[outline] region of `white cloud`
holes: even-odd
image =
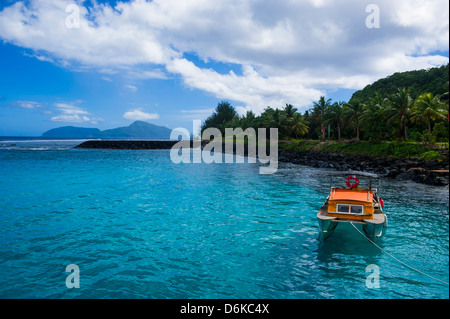
[[[61,114],[51,117],[51,121],[62,122],[68,122],[75,123],[88,122],[92,124],[96,124],[104,119],[100,118],[94,118],[86,116],[91,114],[84,109],[79,107],[72,104],[64,103],[54,103],[55,106],[58,112],[61,112]],[[80,103],[83,101],[78,101],[76,102]]]
[[[147,113],[143,111],[139,108],[135,109],[132,109],[124,113],[123,116],[124,119],[134,121],[139,120],[143,121],[150,120],[159,119],[159,114],[155,113]]]
[[[130,85],[125,85],[124,87],[129,90],[133,92],[136,92],[138,90],[136,86]]]
[[[111,82],[112,82],[112,79],[109,77],[104,76],[102,77],[101,77],[104,81]]]
[[[218,97],[242,102],[244,107],[258,111],[268,105],[279,106],[286,101],[297,106],[306,106],[328,90],[339,88],[360,89],[371,82],[395,72],[432,67],[448,63],[448,57],[429,54],[436,51],[449,51],[449,2],[445,0],[378,0],[374,2],[380,7],[381,29],[369,29],[365,26],[367,2],[351,0],[312,0],[306,1],[284,0],[256,0],[252,1],[230,0],[165,0],[120,2],[113,8],[107,4],[95,4],[88,9],[81,5],[80,28],[69,29],[65,25],[66,16],[65,7],[73,0],[41,0],[29,2],[18,2],[0,11],[0,39],[34,51],[35,58],[82,70],[93,68],[105,75],[123,71],[134,80],[153,78],[166,79],[173,75],[180,76],[187,86],[211,93]],[[233,73],[223,74],[207,67],[200,67],[183,57],[184,53],[196,54],[202,60],[239,64],[243,69],[242,75]]]
[[[78,123],[87,122],[93,124],[97,124],[104,120],[101,118],[91,118],[87,116],[81,116],[77,114],[62,114],[55,116],[51,117],[51,121],[59,122],[63,122]]]
[[[26,56],[38,59],[40,61],[44,61],[52,63],[58,63],[55,60],[47,56],[35,54],[32,54],[24,53],[24,56]]]
[[[75,123],[84,122],[89,122],[90,120],[88,117],[84,116],[80,116],[76,114],[61,114],[51,118],[52,121],[61,122],[71,122]]]
[[[102,122],[105,120],[102,118],[90,118],[89,121],[91,124],[99,124],[97,123]]]
[[[102,68],[98,70],[99,73],[104,74],[113,75],[118,73],[118,71],[108,68]]]
[[[169,78],[167,74],[161,69],[154,69],[156,70],[146,71],[139,70],[135,71],[130,71],[127,73],[128,77],[129,77],[133,79],[162,79],[164,80]]]
[[[243,72],[243,76],[238,76],[232,72],[225,75],[220,74],[212,70],[199,68],[189,61],[185,59],[174,60],[167,68],[172,72],[181,74],[186,84],[191,87],[201,89],[213,93],[219,98],[230,99],[243,102],[248,106],[244,109],[252,110],[258,113],[262,112],[267,106],[281,106],[290,101],[295,101],[301,105],[307,104],[321,94],[321,91],[304,87],[301,81],[297,78],[288,76],[280,77],[275,76],[268,78],[262,76],[251,67],[246,67]]]
[[[89,114],[87,111],[77,106],[71,105],[73,104],[61,103],[55,103],[55,106],[61,111],[66,114],[75,115],[85,114]]]
[[[39,102],[31,101],[17,101],[16,104],[19,107],[28,109],[32,109],[41,108],[41,104]]]

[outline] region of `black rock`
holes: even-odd
[[[444,177],[436,177],[435,180],[435,185],[440,186],[444,186],[449,185],[449,179]]]
[[[435,179],[432,175],[429,175],[425,177],[423,181],[424,184],[430,185],[434,185],[436,184]]]
[[[394,178],[398,181],[402,181],[411,180],[414,176],[414,174],[409,172],[404,172],[399,174]]]
[[[417,175],[413,176],[411,180],[414,182],[419,183],[423,183],[425,176],[426,175]]]

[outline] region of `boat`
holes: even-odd
[[[339,224],[344,223],[350,224],[358,230],[362,228],[363,232],[369,239],[373,240],[383,235],[387,226],[387,217],[383,210],[384,206],[384,202],[379,193],[379,188],[373,188],[373,179],[379,179],[378,175],[365,173],[364,176],[368,177],[370,183],[365,187],[361,187],[359,179],[355,173],[350,175],[345,179],[346,186],[332,186],[330,192],[322,206],[317,213],[321,238],[324,240],[331,236]]]

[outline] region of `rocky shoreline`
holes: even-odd
[[[320,168],[334,169],[341,171],[346,171],[350,170],[374,173],[382,177],[391,178],[401,181],[411,181],[428,185],[443,186],[449,185],[449,167],[448,152],[445,160],[441,162],[435,161],[428,161],[421,159],[402,159],[394,158],[372,157],[365,155],[361,155],[334,153],[311,151],[303,151],[278,148],[278,158],[279,162],[283,162]],[[100,149],[169,149],[179,141],[172,141],[114,140],[90,140],[79,145],[75,148]],[[208,143],[202,140],[202,147]],[[248,153],[247,147],[245,147],[244,154]],[[225,152],[225,146],[223,142],[222,149]]]
[[[410,180],[414,182],[430,185],[441,186],[445,186],[449,184],[449,166],[448,157],[444,162],[431,161],[427,161],[420,159],[401,159],[395,158],[373,157],[364,155],[342,154],[307,151],[299,151],[279,149],[279,161],[319,168],[323,168],[334,169],[342,171],[353,170],[374,173],[382,177],[392,178],[401,181]]]

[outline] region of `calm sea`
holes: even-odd
[[[316,213],[325,199],[330,185],[327,171],[295,165],[282,165],[275,175],[259,175],[259,164],[175,164],[170,161],[169,150],[88,150],[71,148],[82,142],[77,140],[1,139],[0,145],[0,298],[325,298],[449,298],[449,286],[404,266],[387,253],[416,269],[445,282],[449,282],[449,189],[386,179],[382,181],[382,193],[389,222],[388,232],[377,243],[385,252],[373,245],[353,229],[339,226],[331,237],[324,242],[320,242]],[[79,267],[80,289],[67,289],[65,267],[72,263]],[[379,287],[368,286],[366,281],[375,265],[379,271]]]

